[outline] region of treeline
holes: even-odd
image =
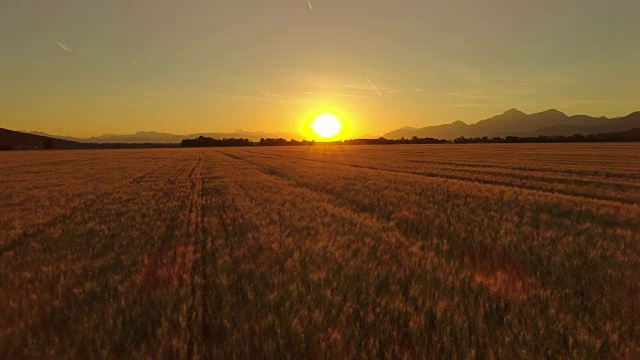
[[[195,139],[186,139],[181,142],[181,147],[233,147],[252,146],[253,144],[250,140],[243,138],[233,138],[215,139],[213,138],[201,136]]]
[[[289,141],[283,138],[279,138],[275,139],[271,138],[263,138],[258,142],[253,142],[245,138],[229,138],[217,139],[201,136],[194,139],[186,139],[181,142],[181,147],[236,147],[259,146],[290,146],[311,145],[315,142],[306,140],[298,141],[293,139]]]
[[[376,144],[380,145],[395,144],[444,144],[449,142],[443,139],[438,139],[426,137],[427,138],[420,138],[415,136],[409,139],[404,138],[398,139],[387,139],[382,137],[375,139],[358,139],[348,140],[342,141],[343,144],[350,145],[365,145]]]
[[[640,136],[620,136],[605,134],[593,134],[589,135],[575,134],[570,136],[548,136],[526,137],[513,136],[499,137],[469,137],[471,138],[461,137],[457,138],[452,142],[458,144],[483,143],[553,143],[576,142],[621,142],[640,141]]]
[[[515,136],[497,137],[459,137],[452,141],[442,139],[413,137],[409,139],[404,138],[398,139],[387,139],[382,137],[375,139],[358,139],[324,142],[307,141],[307,140],[298,141],[294,139],[288,140],[281,138],[262,138],[257,143],[244,138],[235,138],[215,139],[207,137],[201,137],[194,139],[187,139],[182,141],[181,147],[237,147],[260,146],[303,146],[326,145],[381,145],[404,144],[445,144],[450,143],[461,144],[484,143],[552,143],[575,142],[617,142],[640,141],[640,136],[622,136],[611,134],[605,134],[589,135],[576,134],[569,136],[548,136],[526,137]]]
[[[449,142],[445,140],[430,138],[422,138],[414,137],[410,139],[401,139],[393,140],[384,138],[372,139],[356,139],[336,141],[324,142],[309,141],[305,140],[299,141],[294,139],[288,140],[281,138],[261,138],[259,142],[251,142],[250,140],[242,138],[235,138],[215,139],[201,136],[195,139],[186,139],[181,142],[181,147],[233,147],[256,146],[302,146],[325,145],[377,145],[400,144],[443,144]]]

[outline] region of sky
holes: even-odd
[[[379,135],[403,126],[421,127],[460,120],[472,123],[515,107],[528,113],[554,108],[566,113],[616,117],[640,110],[640,31],[637,24],[640,0],[569,0],[557,1],[487,0],[483,1],[383,0],[188,0],[3,0],[0,4],[0,127],[83,137],[108,133],[130,133],[147,130],[186,134],[202,132],[249,130],[300,132],[314,116],[327,111],[340,117],[345,126],[344,136]]]

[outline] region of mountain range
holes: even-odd
[[[541,135],[548,136],[581,134],[585,135],[617,132],[640,128],[640,112],[635,112],[623,117],[611,118],[582,115],[569,116],[559,111],[554,109],[532,114],[526,114],[516,109],[512,109],[503,113],[473,124],[467,124],[459,120],[453,123],[419,128],[405,127],[392,131],[382,136],[388,139],[410,138],[414,136],[421,138],[427,137],[452,140],[458,137],[472,137],[537,136]]]
[[[260,131],[256,132],[239,130],[232,133],[205,133],[182,135],[150,131],[140,131],[134,134],[119,135],[115,134],[108,134],[86,138],[81,138],[66,136],[55,135],[37,131],[31,131],[30,134],[83,143],[94,143],[98,144],[117,143],[140,144],[148,143],[161,144],[177,144],[186,139],[196,138],[200,136],[209,137],[218,139],[225,138],[246,138],[252,141],[258,141],[262,138],[284,138],[286,139],[299,138],[297,134],[285,132],[269,133]]]
[[[410,138],[416,136],[420,138],[432,138],[452,140],[459,137],[491,137],[520,136],[529,137],[542,135],[551,136],[581,134],[585,135],[621,132],[633,129],[640,128],[640,110],[623,117],[612,118],[583,115],[569,116],[555,109],[532,114],[527,114],[516,109],[512,109],[503,113],[478,122],[473,124],[467,124],[461,121],[456,121],[452,123],[419,128],[405,127],[384,134],[383,138],[392,139]],[[178,144],[185,139],[192,139],[201,136],[219,139],[224,138],[245,138],[255,142],[263,138],[301,139],[299,134],[287,132],[256,132],[240,130],[232,133],[205,133],[182,135],[150,131],[141,131],[134,134],[119,135],[113,134],[107,134],[88,138],[54,135],[36,131],[29,132],[29,134],[87,144]],[[362,138],[377,138],[377,136],[362,136]]]

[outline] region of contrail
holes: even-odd
[[[372,87],[381,98],[382,96],[381,94],[377,89],[369,79],[367,75],[365,75],[366,78]]]
[[[311,1],[308,1],[309,6],[312,11],[313,11],[313,7],[312,6]]]
[[[65,51],[69,53],[72,53],[73,51],[71,48],[60,42],[56,40],[53,41],[61,48]]]

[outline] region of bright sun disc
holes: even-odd
[[[342,128],[342,125],[339,119],[335,116],[331,114],[322,114],[315,118],[312,123],[312,128],[317,135],[323,138],[329,138],[334,136],[338,134]]]

